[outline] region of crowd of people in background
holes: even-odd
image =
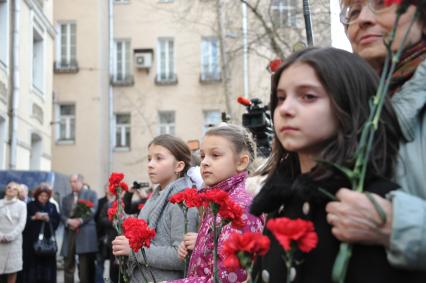
[[[332,48],[308,48],[291,55],[273,75],[270,106],[275,132],[272,152],[260,169],[250,167],[255,158],[256,148],[248,132],[240,126],[224,124],[209,129],[202,139],[198,159],[182,139],[169,135],[159,135],[150,142],[147,149],[149,185],[137,184],[123,194],[125,213],[145,220],[157,233],[150,246],[146,249],[147,263],[140,252],[133,252],[125,235],[118,235],[106,213],[116,198],[105,185],[105,195],[101,198],[86,184],[81,174],[70,175],[71,193],[63,197],[59,205],[52,196],[52,187],[42,182],[30,193],[25,185],[10,181],[0,202],[0,272],[8,283],[22,282],[26,283],[57,282],[57,254],[39,255],[34,251],[34,244],[40,237],[51,238],[60,224],[65,225],[60,253],[64,260],[64,283],[73,283],[77,265],[80,283],[104,282],[105,262],[109,262],[109,280],[119,282],[116,256],[128,257],[130,282],[142,282],[149,277],[146,264],[150,266],[157,281],[196,283],[213,282],[213,216],[210,207],[201,212],[194,208],[189,209],[189,231],[185,235],[182,209],[168,201],[171,196],[190,186],[206,193],[213,188],[227,192],[230,198],[243,209],[244,225],[238,228],[225,224],[218,240],[219,252],[218,259],[220,282],[245,282],[248,274],[241,268],[230,271],[224,265],[223,246],[232,233],[262,232],[271,240],[271,247],[265,255],[256,257],[251,275],[255,282],[266,283],[284,282],[288,278],[297,283],[331,282],[331,271],[337,254],[340,241],[355,243],[345,282],[423,282],[426,275],[426,188],[424,154],[426,150],[424,141],[426,93],[426,47],[425,6],[420,6],[417,20],[409,31],[401,60],[397,66],[379,123],[371,159],[367,166],[365,190],[371,193],[369,198],[364,194],[347,190],[351,185],[343,175],[326,164],[333,163],[352,168],[360,134],[368,117],[371,97],[375,95],[387,52],[382,40],[390,31],[395,21],[398,5],[385,6],[384,1],[366,0],[341,0],[341,19],[355,54]],[[318,244],[312,254],[296,253],[297,267],[286,266],[284,251],[272,233],[264,228],[266,221],[277,217],[299,218],[312,221],[319,238]],[[399,19],[394,50],[398,47],[416,12],[415,5],[409,5],[407,12]],[[73,211],[80,200],[90,201],[93,205],[87,216],[76,216]],[[263,181],[248,190],[246,182],[250,173]],[[184,278],[185,258],[189,259],[188,272]],[[379,217],[377,206],[382,207],[385,221]],[[336,195],[338,201],[329,199],[328,195]]]

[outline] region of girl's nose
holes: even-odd
[[[278,109],[281,116],[293,116],[295,113],[295,105],[294,100],[288,97],[283,101],[281,105],[279,105]]]

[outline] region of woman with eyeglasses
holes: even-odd
[[[26,216],[27,212],[26,208],[26,204],[18,199],[19,183],[11,182],[7,185],[4,198],[0,200],[0,275],[5,274],[7,275],[7,283],[15,283],[18,271],[22,270],[23,261],[22,260],[22,232],[24,229],[26,222]]]
[[[386,247],[388,260],[391,265],[407,269],[426,270],[426,80],[426,0],[410,1],[420,6],[410,5],[406,13],[401,16],[392,50],[397,50],[409,28],[410,22],[415,16],[415,21],[408,33],[401,58],[392,76],[389,94],[396,112],[402,133],[395,182],[400,185],[400,190],[390,193],[386,200],[376,195],[374,197],[387,214],[387,221],[383,224],[375,208],[365,195],[342,188],[336,195],[340,201],[327,204],[327,220],[333,227],[332,232],[339,239],[346,242],[377,244]],[[392,28],[396,18],[397,5],[385,6],[384,0],[340,0],[342,9],[340,17],[352,46],[353,51],[370,63],[380,74],[386,59],[386,49],[383,41]]]

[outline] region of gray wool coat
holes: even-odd
[[[183,238],[184,230],[184,216],[182,211],[179,206],[171,203],[168,200],[171,196],[190,186],[184,178],[180,178],[161,191],[156,189],[139,214],[139,218],[146,219],[150,227],[156,229],[156,235],[151,244],[150,248],[145,249],[148,263],[152,270],[156,280],[158,282],[183,278],[184,263],[178,257],[177,249]],[[132,253],[129,259],[131,279],[130,283],[145,282],[143,275],[147,278],[149,282],[153,281],[147,269],[143,266],[145,262],[142,255],[141,251],[136,253]],[[188,209],[188,218],[189,222],[188,229],[189,232],[195,232],[198,225],[198,211],[194,208]]]
[[[95,205],[91,208],[92,214],[88,217],[83,219],[83,222],[79,228],[76,238],[76,253],[79,254],[97,252],[97,240],[96,225],[94,219],[94,215],[98,205],[98,201],[97,197],[96,192],[86,189],[82,189],[79,195],[79,199],[89,200]],[[72,192],[63,198],[62,203],[62,207],[61,220],[65,226],[63,242],[61,252],[61,256],[68,257],[68,241],[70,230],[67,226],[67,221],[71,216],[74,197]]]

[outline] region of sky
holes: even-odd
[[[340,22],[339,17],[340,9],[339,4],[339,0],[330,0],[331,24],[331,34],[332,46],[338,48],[344,49],[352,52],[352,50],[349,42],[344,31],[343,25]]]

